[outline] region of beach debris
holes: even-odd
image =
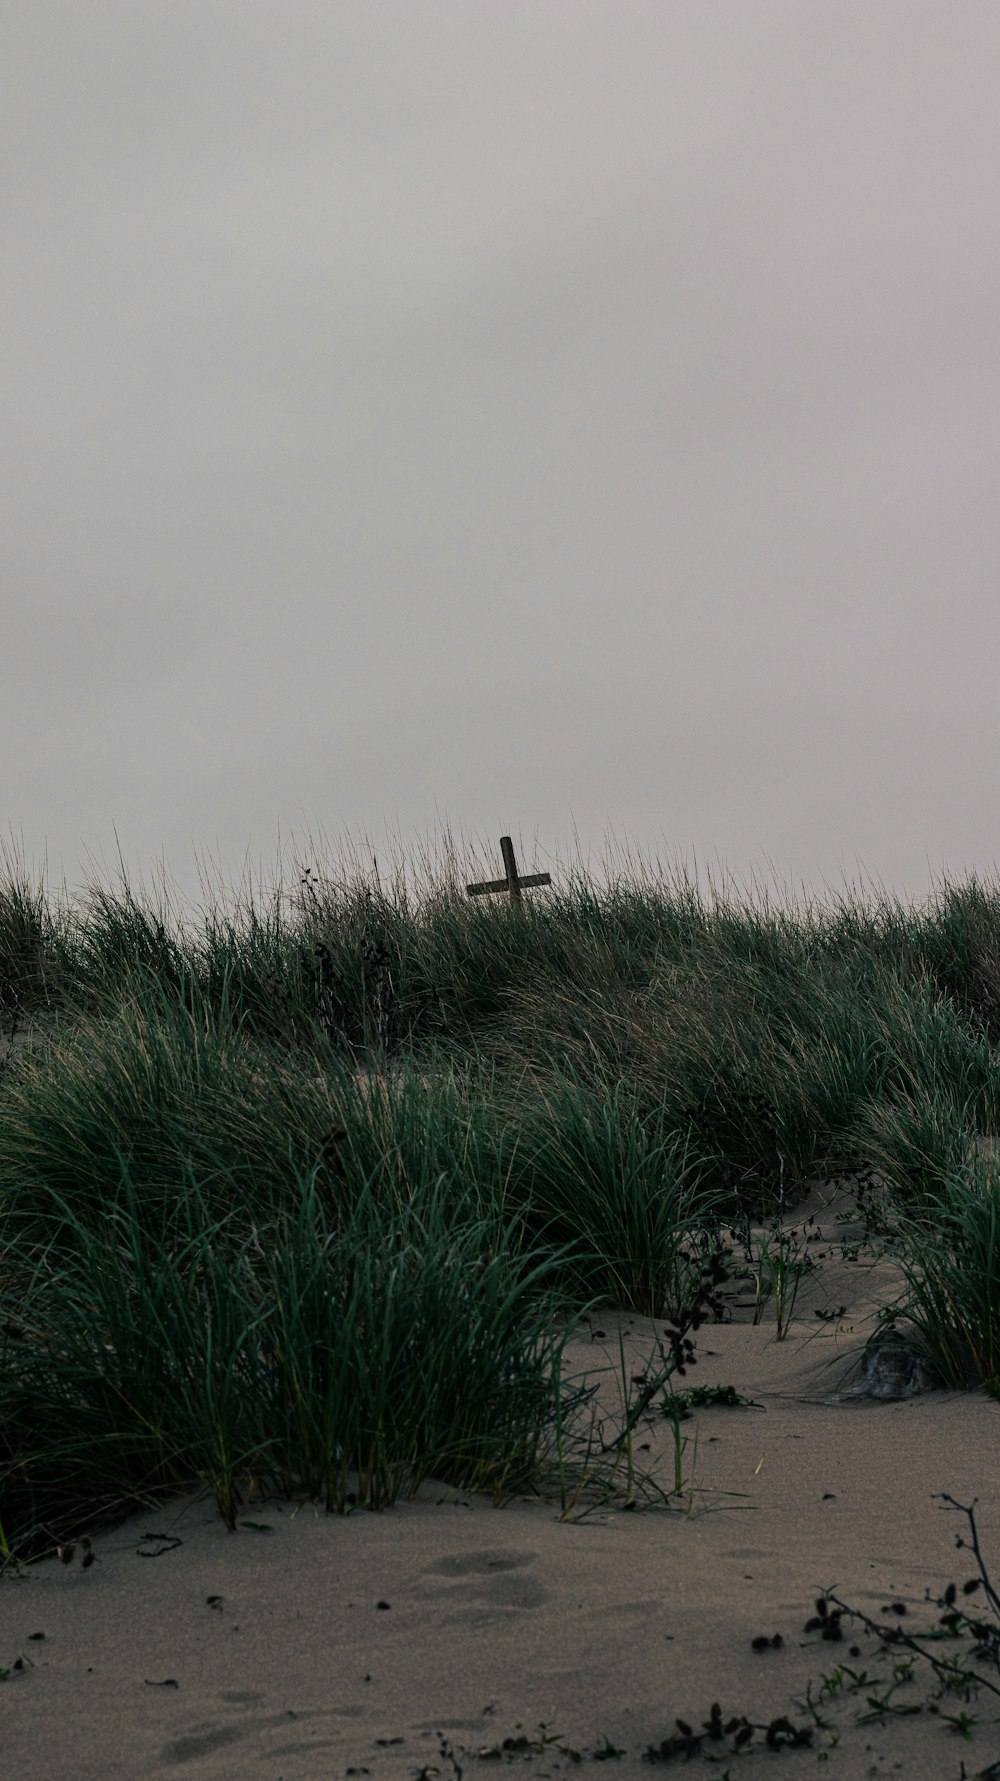
[[[0,1666],[0,1683],[7,1681],[14,1674],[23,1674],[26,1670],[34,1668],[33,1662],[22,1654],[17,1657],[9,1666],[5,1667]]]
[[[141,1544],[137,1549],[137,1555],[144,1558],[157,1558],[180,1547],[183,1543],[182,1538],[151,1531],[146,1531],[140,1537]],[[143,1543],[151,1543],[152,1549],[146,1550]]]
[[[749,1749],[756,1733],[762,1734],[765,1747],[775,1751],[787,1748],[809,1748],[812,1744],[814,1726],[797,1726],[783,1714],[765,1723],[752,1722],[744,1715],[735,1715],[725,1718],[719,1703],[714,1702],[708,1717],[697,1730],[680,1717],[675,1720],[677,1731],[656,1745],[648,1745],[642,1759],[650,1764],[670,1762],[680,1755],[687,1759],[701,1753],[704,1744],[717,1746],[727,1739],[731,1739],[730,1752],[734,1754]]]
[[[940,1388],[941,1382],[932,1364],[920,1350],[900,1332],[893,1331],[872,1338],[867,1345],[861,1362],[861,1378],[856,1384],[837,1394],[837,1401],[867,1398],[883,1401],[899,1401],[924,1392]]]
[[[841,1623],[843,1613],[848,1611],[840,1605],[831,1610],[829,1604],[833,1598],[827,1594],[817,1599],[815,1605],[816,1613],[805,1622],[804,1632],[820,1631],[823,1639],[828,1642],[841,1642],[844,1636]]]
[[[56,1553],[61,1563],[66,1566],[71,1565],[79,1548],[82,1554],[81,1569],[87,1569],[96,1562],[96,1555],[93,1550],[93,1542],[89,1536],[83,1535],[74,1543],[70,1542],[56,1546]]]

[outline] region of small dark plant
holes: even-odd
[[[724,1754],[739,1754],[751,1749],[756,1734],[761,1734],[765,1748],[772,1751],[808,1748],[812,1745],[815,1725],[795,1725],[783,1714],[767,1722],[755,1722],[742,1715],[724,1716],[719,1702],[714,1702],[707,1717],[697,1729],[681,1718],[674,1720],[677,1730],[656,1745],[648,1745],[642,1759],[652,1764],[669,1762],[679,1757],[687,1761],[693,1756],[710,1755],[716,1761]],[[719,1748],[728,1741],[728,1750]]]

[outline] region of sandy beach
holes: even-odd
[[[669,1745],[680,1719],[698,1732],[718,1702],[723,1722],[814,1726],[810,1746],[769,1750],[762,1730],[733,1754],[735,1732],[694,1749],[688,1771],[745,1776],[819,1774],[846,1781],[891,1774],[917,1781],[957,1781],[1000,1771],[1000,1700],[984,1691],[965,1705],[972,1736],[947,1723],[964,1709],[954,1695],[934,1701],[933,1674],[920,1662],[880,1713],[898,1656],[850,1621],[839,1644],[805,1629],[823,1589],[879,1621],[915,1632],[940,1618],[924,1600],[975,1574],[971,1555],[954,1548],[966,1521],[934,1499],[942,1492],[976,1507],[984,1554],[1000,1556],[1000,1502],[996,1486],[1000,1407],[983,1393],[924,1392],[894,1401],[851,1394],[875,1306],[893,1295],[892,1264],[850,1254],[843,1198],[821,1188],[792,1217],[809,1218],[820,1266],[804,1283],[787,1338],[776,1342],[773,1314],[755,1326],[749,1305],[737,1301],[731,1322],[703,1327],[688,1384],[730,1386],[760,1408],[707,1405],[681,1424],[686,1491],[679,1508],[577,1509],[565,1519],[551,1502],[515,1501],[502,1508],[431,1485],[389,1511],[336,1518],[307,1503],[248,1501],[241,1528],[230,1535],[210,1503],[176,1500],[96,1535],[67,1565],[54,1558],[0,1582],[3,1772],[19,1781],[130,1781],[161,1772],[280,1781],[361,1776],[475,1776],[514,1766],[541,1779],[609,1760],[621,1780],[685,1768]],[[612,1409],[623,1344],[628,1369],[642,1370],[661,1327],[643,1318],[604,1316],[569,1349],[572,1370],[607,1368],[602,1389]],[[669,1485],[676,1453],[672,1425],[657,1412],[636,1429],[636,1458]]]

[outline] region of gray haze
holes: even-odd
[[[195,850],[230,877],[310,832],[414,838],[445,827],[481,838],[484,857],[509,830],[536,867],[578,844],[594,863],[609,835],[659,854],[815,886],[869,876],[916,896],[941,872],[991,871],[1000,847],[997,723],[1000,236],[1000,8],[991,0],[55,0],[8,8],[1,41],[5,574],[0,679],[0,831],[72,882],[90,857],[147,868],[162,855],[181,886],[196,887]]]

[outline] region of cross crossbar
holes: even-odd
[[[503,879],[467,885],[467,895],[474,896],[493,893],[508,892],[512,903],[521,903],[523,889],[552,883],[551,876],[548,872],[519,876],[511,838],[503,835],[500,842],[506,874]]]

